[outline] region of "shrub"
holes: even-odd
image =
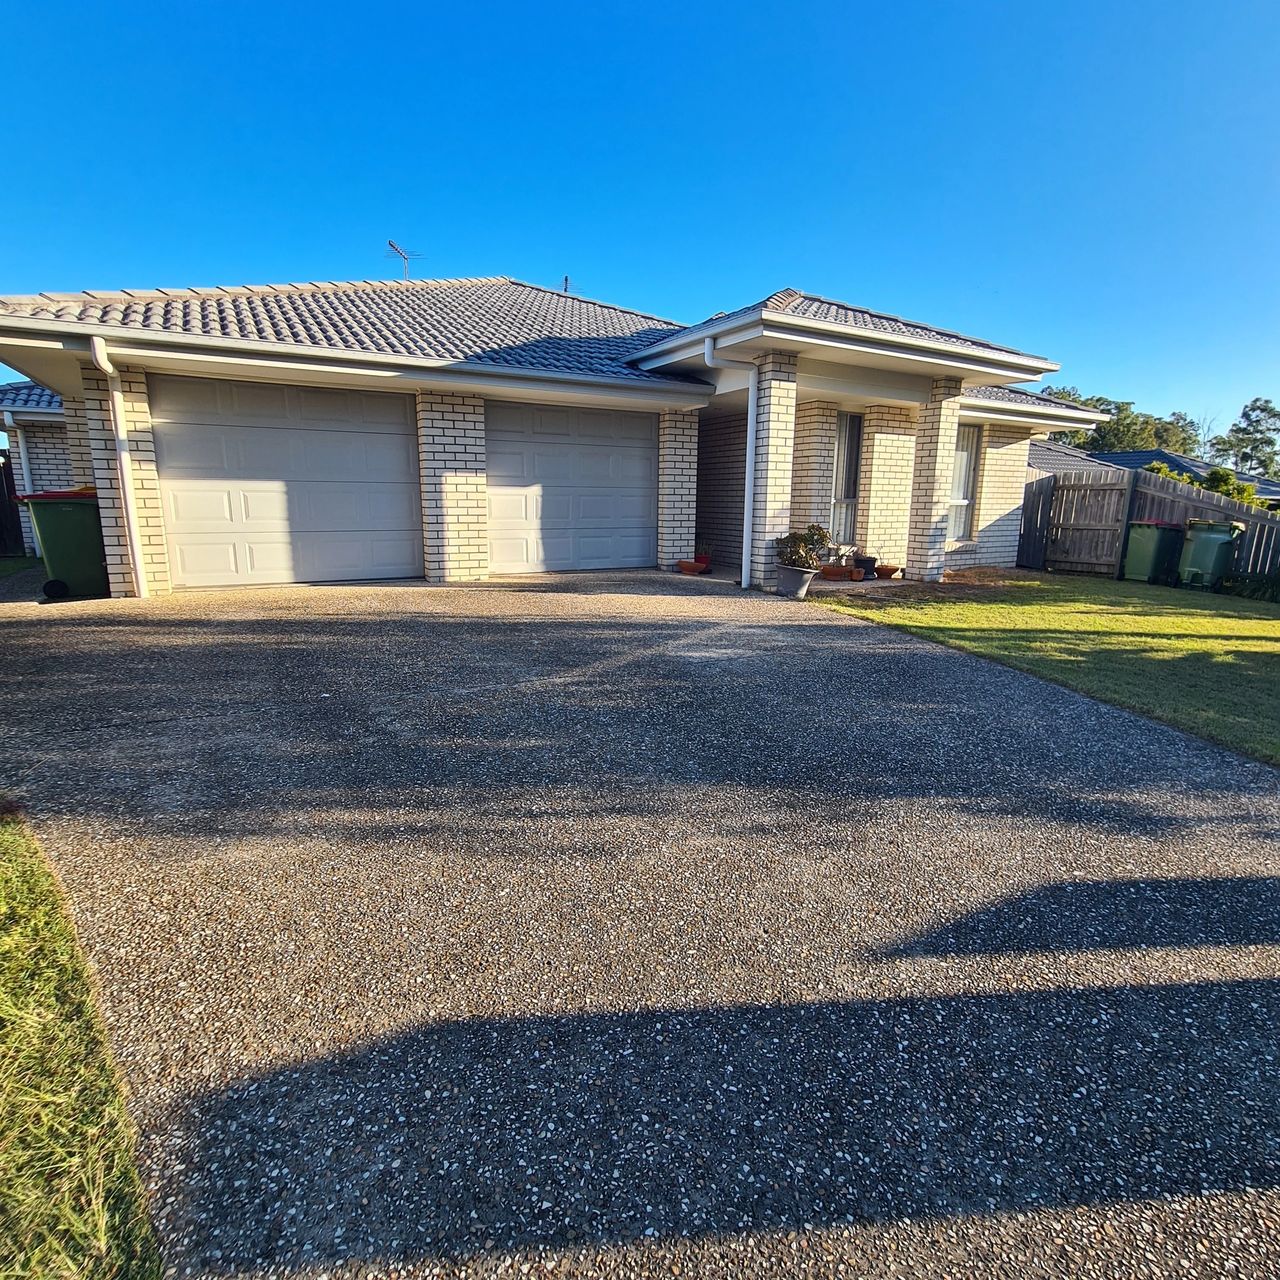
[[[819,569],[823,560],[819,553],[831,545],[831,534],[819,524],[810,524],[803,532],[795,531],[775,540],[779,561],[782,565],[802,569]]]

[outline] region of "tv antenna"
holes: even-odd
[[[389,247],[389,251],[385,256],[389,258],[394,257],[400,258],[403,263],[403,278],[407,281],[410,277],[410,259],[415,260],[424,257],[421,253],[405,250],[393,240],[389,239],[387,243]]]

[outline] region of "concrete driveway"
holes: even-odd
[[[1280,1268],[1280,773],[1029,677],[820,609],[688,580],[637,574],[537,580],[478,589],[304,588],[0,609],[6,785],[22,794],[70,892],[142,1134],[142,1161],[167,1259],[178,1276],[606,1275],[633,1276],[1273,1276]]]

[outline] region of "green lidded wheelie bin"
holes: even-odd
[[[1230,565],[1235,552],[1235,544],[1245,531],[1243,522],[1189,519],[1186,526],[1187,532],[1178,567],[1179,582],[1183,587],[1219,591],[1224,576]]]
[[[38,535],[45,567],[50,576],[43,588],[44,595],[51,600],[70,597],[104,597],[110,594],[100,518],[96,494],[92,487],[72,490],[38,492],[22,496],[19,500],[26,505]]]
[[[1184,533],[1182,526],[1174,523],[1159,521],[1134,521],[1129,524],[1124,566],[1124,579],[1171,586],[1177,582],[1179,558],[1183,543]]]

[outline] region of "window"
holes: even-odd
[[[975,500],[980,449],[981,428],[973,426],[958,427],[949,509],[948,538],[952,541],[969,541],[973,536]]]
[[[838,422],[835,457],[832,509],[830,525],[833,541],[839,544],[851,545],[855,539],[856,503],[858,483],[862,420],[861,415],[841,412]]]

